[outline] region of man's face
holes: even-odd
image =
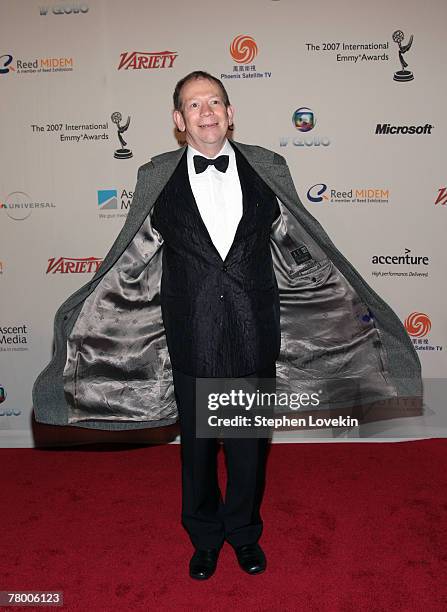
[[[205,155],[210,156],[216,155],[222,147],[225,140],[228,128],[232,124],[234,111],[232,106],[225,107],[221,91],[218,84],[202,78],[189,81],[182,87],[181,94],[182,111],[174,110],[173,117],[176,125],[179,130],[186,133],[186,142]]]

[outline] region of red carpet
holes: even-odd
[[[268,566],[266,573],[251,577],[239,570],[231,547],[224,545],[216,574],[207,582],[191,581],[186,569],[193,549],[180,523],[180,466],[178,445],[148,447],[100,446],[53,450],[23,449],[0,449],[1,471],[1,590],[64,590],[64,609],[79,611],[187,610],[304,611],[447,611],[447,440],[435,439],[422,441],[391,443],[276,444],[271,447],[263,512],[265,527],[261,542],[267,554]]]

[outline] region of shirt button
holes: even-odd
[[[224,295],[220,295],[219,298],[221,300],[225,299],[224,298]]]
[[[226,272],[228,268],[227,267],[225,264],[222,268],[223,271]]]

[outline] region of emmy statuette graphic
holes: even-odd
[[[402,70],[396,71],[394,74],[393,80],[400,82],[405,82],[410,81],[414,79],[413,73],[406,69],[408,65],[403,56],[407,51],[411,48],[413,40],[413,35],[411,35],[409,41],[406,45],[401,45],[404,38],[404,34],[402,30],[397,30],[392,34],[393,41],[397,43],[399,47],[399,57],[402,68]]]
[[[130,122],[130,115],[126,122],[123,126],[119,125],[122,119],[122,116],[120,112],[113,112],[111,116],[112,122],[116,124],[118,129],[118,136],[121,146],[122,147],[114,151],[114,157],[118,159],[126,159],[130,158],[134,155],[131,150],[127,148],[125,148],[127,144],[122,135],[128,129]]]

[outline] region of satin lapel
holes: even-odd
[[[136,204],[136,211],[131,223],[129,223],[129,233],[137,231],[152,208],[163,189],[174,172],[183,155],[185,154],[186,148],[182,148],[165,156],[160,161],[154,160],[145,175],[143,189],[138,193],[137,202],[134,200],[133,205]]]

